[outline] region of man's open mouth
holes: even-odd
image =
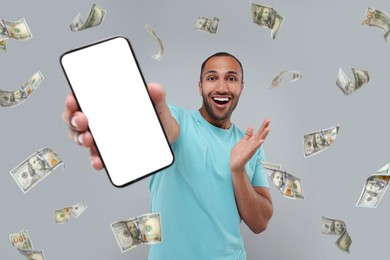
[[[227,97],[212,97],[213,101],[218,104],[221,105],[223,105],[229,102],[231,98]]]

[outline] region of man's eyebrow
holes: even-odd
[[[218,72],[214,70],[210,70],[206,72],[205,71],[204,75],[209,74],[217,73]],[[227,71],[226,74],[232,74],[239,75],[239,73],[235,71]]]

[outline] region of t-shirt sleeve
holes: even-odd
[[[171,114],[175,119],[180,126],[180,124],[183,112],[183,110],[179,107],[173,104],[168,104],[168,107],[171,113]]]
[[[265,155],[263,150],[261,146],[258,153],[258,157],[256,159],[256,164],[254,173],[252,181],[252,186],[267,187],[269,187],[268,179],[267,178],[267,174],[265,169],[262,165],[261,162],[265,161]]]

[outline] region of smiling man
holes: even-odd
[[[148,85],[148,90],[175,155],[175,161],[172,166],[151,176],[150,181],[150,190],[151,194],[150,205],[151,212],[161,212],[163,242],[150,246],[149,259],[197,259],[247,259],[240,230],[241,219],[255,234],[264,231],[273,213],[272,203],[265,171],[260,162],[264,159],[264,153],[261,147],[269,131],[269,119],[265,120],[257,133],[251,127],[244,132],[237,128],[230,120],[244,87],[242,66],[239,60],[230,54],[221,52],[208,57],[202,65],[198,88],[203,100],[200,110],[189,110],[166,103],[164,90],[159,84],[153,83]],[[69,127],[70,137],[77,143],[90,148],[92,165],[96,169],[102,169],[102,162],[94,146],[91,134],[87,131],[88,125],[87,118],[80,111],[71,93],[67,98],[63,116]]]

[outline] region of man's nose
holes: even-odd
[[[221,80],[219,81],[218,82],[217,87],[217,91],[226,92],[227,92],[229,88],[227,82],[225,80]]]

